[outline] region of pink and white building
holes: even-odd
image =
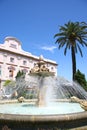
[[[21,70],[25,71],[27,76],[27,74],[28,74],[31,69],[31,67],[32,69],[37,62],[38,62],[39,58],[39,57],[34,55],[29,52],[24,51],[21,46],[21,42],[17,39],[13,37],[6,37],[3,44],[0,44],[0,85],[2,88],[4,81],[5,83],[5,81],[10,79],[15,80],[15,76],[16,76],[18,71]],[[45,59],[44,57],[44,61],[46,62],[46,66],[48,67],[50,71],[55,72],[55,75],[57,75],[57,64],[56,62],[49,59]]]

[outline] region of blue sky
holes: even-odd
[[[59,26],[63,25],[69,21],[70,20],[74,22],[78,21],[80,22],[84,21],[87,22],[87,0],[0,0],[0,43],[3,43],[6,36],[11,36],[15,37],[19,40],[21,41],[23,50],[30,52],[34,55],[40,56],[41,54],[46,58],[48,58],[57,62],[58,64],[58,75],[62,76],[69,80],[73,79],[72,78],[72,72],[71,55],[70,51],[68,51],[66,56],[64,56],[63,52],[63,48],[62,50],[58,50],[57,45],[55,42],[54,35],[59,32]],[[87,62],[87,50],[86,48],[82,48],[83,53],[83,57],[82,59],[79,53],[78,53],[76,57],[77,59],[77,69],[78,69],[82,70],[80,71],[85,74],[87,79],[87,66],[86,68]]]

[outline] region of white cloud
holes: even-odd
[[[52,52],[54,51],[54,49],[58,48],[54,46],[46,47],[48,46],[44,46],[42,47],[41,48],[41,49],[46,50]]]

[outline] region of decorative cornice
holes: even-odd
[[[7,63],[5,64],[13,66],[17,66],[19,65]]]
[[[29,69],[30,67],[23,66],[19,66],[22,68]]]

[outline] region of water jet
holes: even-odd
[[[83,109],[81,108],[80,104],[75,102],[71,102],[71,97],[74,96],[82,100],[86,100],[87,98],[87,93],[81,86],[76,83],[72,82],[72,83],[62,77],[58,76],[59,77],[54,76],[54,73],[49,71],[44,62],[41,58],[39,62],[34,68],[32,68],[26,82],[23,78],[20,78],[17,82],[15,87],[12,88],[14,89],[8,92],[12,92],[17,91],[19,97],[23,95],[20,94],[24,91],[25,92],[32,90],[36,93],[37,93],[37,97],[32,99],[28,99],[21,97],[23,98],[23,102],[19,102],[18,99],[2,100],[0,102],[0,129],[3,130],[3,129],[10,130],[58,130],[58,129],[63,130],[74,128],[78,128],[79,126],[79,130],[87,125],[87,112]]]

